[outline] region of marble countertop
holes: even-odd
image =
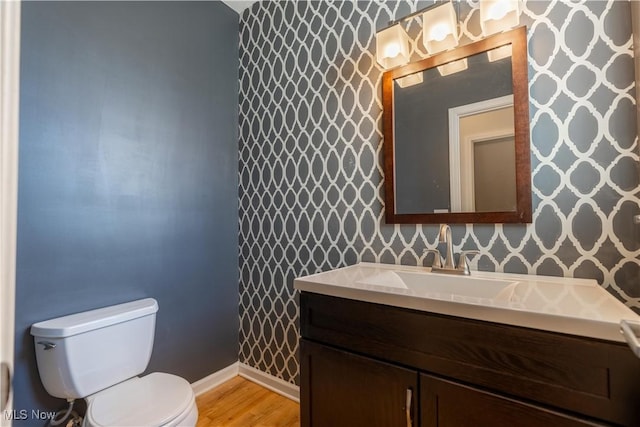
[[[623,318],[640,322],[640,317],[598,284],[595,280],[557,277],[472,271],[470,279],[476,279],[478,286],[483,286],[483,279],[510,281],[509,295],[491,299],[478,297],[440,294],[427,290],[403,286],[402,280],[392,280],[393,272],[430,273],[430,268],[386,264],[360,263],[355,265],[295,279],[294,287],[298,290],[345,298],[473,319],[620,342],[625,342],[618,325]],[[456,276],[442,275],[443,280],[451,280]]]

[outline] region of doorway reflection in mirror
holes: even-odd
[[[449,127],[450,183],[451,211],[456,212],[479,212],[512,211],[516,209],[515,163],[515,148],[513,110],[513,95],[500,97],[449,109]]]

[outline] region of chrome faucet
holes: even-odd
[[[439,232],[439,243],[446,243],[446,249],[443,268],[453,270],[451,269],[455,269],[453,255],[451,229],[447,224],[441,224]]]
[[[449,274],[470,275],[470,270],[467,260],[469,255],[475,255],[480,253],[476,250],[470,250],[462,251],[459,257],[457,266],[455,265],[452,245],[451,228],[446,224],[441,224],[439,234],[439,243],[446,243],[446,250],[444,259],[441,257],[440,252],[436,249],[431,249],[425,250],[425,253],[430,252],[434,252],[434,261],[432,265],[432,272]]]

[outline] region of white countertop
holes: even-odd
[[[640,321],[640,317],[591,279],[584,279],[472,271],[470,278],[516,281],[511,297],[496,300],[435,294],[431,292],[412,289],[378,280],[374,276],[391,271],[420,272],[425,273],[430,272],[430,268],[368,263],[360,263],[356,265],[298,278],[294,282],[294,289],[332,296],[467,318],[620,342],[626,342],[620,332],[620,320],[625,319]]]

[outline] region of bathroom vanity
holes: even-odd
[[[455,277],[431,273],[423,268],[361,263],[350,267],[296,279],[295,286],[301,293],[301,406],[303,426],[475,426],[563,426],[640,425],[640,362],[624,342],[618,328],[621,318],[638,319],[636,315],[592,280],[474,272],[472,277]]]

